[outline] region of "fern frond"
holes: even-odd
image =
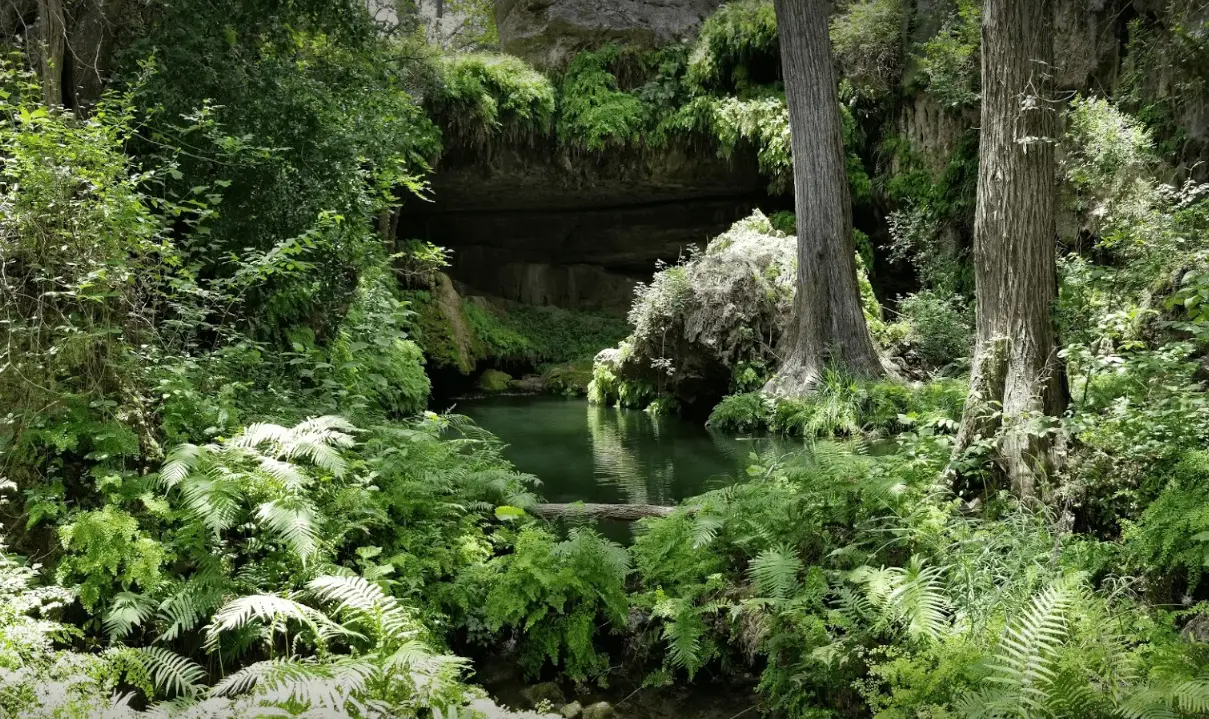
[[[225,579],[222,575],[214,576],[208,571],[202,571],[197,574],[179,591],[162,602],[159,607],[159,615],[168,625],[157,638],[158,642],[172,641],[183,633],[191,630],[198,626],[207,615],[221,604]]]
[[[332,415],[326,415],[309,419],[296,426],[293,431],[298,434],[307,435],[317,435],[323,438],[330,444],[345,447],[351,447],[354,443],[353,435],[361,430],[343,417]]]
[[[938,638],[948,626],[951,604],[944,590],[942,579],[945,569],[941,567],[928,567],[920,557],[914,555],[908,568],[894,567],[876,569],[861,567],[851,573],[851,579],[864,587],[869,602],[880,611],[883,619],[903,625],[911,638]]]
[[[332,612],[335,616],[344,617],[349,626],[361,626],[373,632],[380,644],[392,644],[406,640],[418,631],[417,626],[409,612],[392,596],[386,593],[378,586],[359,576],[353,575],[341,576],[328,574],[315,579],[308,583],[308,591],[319,600],[336,604]]]
[[[165,488],[171,488],[177,485],[192,473],[197,465],[202,453],[202,448],[189,442],[174,447],[168,454],[159,474],[160,485]]]
[[[1153,682],[1129,693],[1117,706],[1117,712],[1126,719],[1179,719],[1184,716],[1201,716],[1209,714],[1209,681],[1198,679],[1181,679],[1183,680]]]
[[[267,456],[260,456],[256,459],[261,470],[277,481],[287,490],[293,492],[298,492],[311,484],[311,480],[292,463]]]
[[[311,629],[316,636],[320,636],[320,626],[331,624],[330,620],[319,611],[288,598],[272,595],[250,595],[233,600],[225,605],[216,613],[207,629],[206,645],[208,649],[217,647],[221,633],[242,629],[256,619],[274,625],[291,620],[296,621]]]
[[[991,674],[985,681],[997,686],[996,696],[1003,707],[1014,707],[1015,712],[1024,716],[1043,715],[1053,703],[1051,695],[1058,679],[1055,666],[1058,652],[1067,635],[1067,613],[1082,591],[1082,578],[1076,575],[1058,581],[1036,594],[1023,614],[1009,623],[990,662]],[[987,716],[984,709],[978,716]]]
[[[195,519],[201,522],[216,536],[231,526],[238,515],[240,494],[237,479],[229,470],[220,466],[213,466],[203,475],[192,475],[180,485],[181,495],[186,508]]]
[[[270,531],[282,539],[294,552],[304,564],[313,559],[317,551],[318,520],[313,506],[307,501],[299,497],[289,497],[262,503],[257,509],[257,519]]]
[[[784,546],[767,549],[760,553],[749,565],[749,573],[757,593],[764,597],[775,599],[788,599],[797,591],[800,585],[798,577],[802,569],[802,563],[796,552],[791,547]]]
[[[693,520],[690,535],[693,549],[701,549],[712,543],[716,537],[717,533],[724,525],[724,519],[717,515],[701,512]]]
[[[229,446],[247,449],[255,449],[264,444],[272,444],[279,447],[287,444],[292,438],[291,430],[279,425],[268,423],[255,423],[248,426],[239,434],[227,441]]]
[[[291,460],[302,458],[308,459],[312,464],[336,477],[342,477],[346,468],[346,463],[340,453],[324,442],[307,438],[296,440],[284,449],[283,456]]]
[[[206,672],[198,664],[163,647],[147,647],[133,650],[133,656],[143,667],[146,672],[152,679],[157,690],[170,694],[193,696],[202,691]]]
[[[263,684],[271,688],[282,681],[300,682],[307,681],[316,681],[331,678],[331,672],[329,667],[311,660],[301,660],[290,658],[275,658],[254,663],[229,675],[212,687],[209,692],[210,697],[231,697],[252,692]]]
[[[122,592],[115,596],[113,604],[104,619],[103,626],[112,641],[126,637],[135,626],[142,626],[147,619],[152,615],[155,607],[155,601],[145,596],[129,592]]]

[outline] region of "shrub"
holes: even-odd
[[[624,582],[630,571],[630,558],[625,549],[604,539],[591,530],[574,529],[567,540],[559,541],[546,530],[528,526],[517,534],[513,553],[493,560],[489,564],[488,591],[483,609],[484,620],[494,631],[506,626],[513,630],[521,645],[521,664],[530,676],[537,675],[547,661],[560,667],[567,676],[578,681],[600,677],[608,667],[608,658],[598,652],[594,642],[598,628],[604,623],[618,629],[624,626],[629,611]]]
[[[798,400],[782,400],[777,403],[771,422],[771,428],[778,432],[808,437],[867,436],[878,437],[890,432],[920,425],[937,426],[947,431],[955,430],[965,404],[965,386],[963,382],[943,380],[917,385],[907,385],[891,381],[858,381],[833,370],[827,370],[809,397]]]
[[[922,290],[903,299],[899,307],[902,316],[909,325],[907,340],[914,349],[931,368],[941,368],[961,361],[972,356],[974,340],[974,323],[972,303],[959,295],[948,295],[940,290]]]
[[[904,13],[901,0],[855,0],[831,21],[830,35],[835,56],[843,74],[861,94],[877,100],[894,90],[902,71],[902,36]]]
[[[769,425],[776,404],[758,391],[724,397],[712,411],[707,422],[708,427],[725,432],[748,433],[766,429]]]
[[[682,263],[660,270],[649,285],[638,287],[629,317],[634,329],[620,350],[596,361],[601,372],[595,393],[614,402],[619,396],[609,392],[620,379],[690,402],[698,392],[726,391],[734,367],[741,363],[773,363],[773,348],[789,319],[796,279],[796,242],[775,231],[759,211],[712,241],[704,252],[694,254]]]
[[[1184,455],[1166,479],[1166,484],[1141,515],[1136,524],[1128,526],[1125,534],[1126,548],[1139,569],[1158,578],[1178,579],[1185,583],[1189,593],[1194,592],[1209,566],[1209,452],[1191,451]]]
[[[1161,201],[1159,185],[1154,178],[1158,163],[1151,134],[1140,122],[1122,112],[1106,100],[1098,98],[1077,98],[1071,104],[1066,115],[1066,134],[1063,141],[1063,168],[1068,184],[1072,208],[1095,235],[1106,229],[1143,223],[1148,210]]]
[[[979,53],[981,34],[981,3],[976,0],[959,0],[956,11],[948,20],[937,35],[920,45],[917,57],[921,77],[926,90],[945,107],[955,109],[973,105],[978,101],[980,76]]]

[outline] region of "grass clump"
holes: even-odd
[[[771,425],[776,406],[774,401],[759,391],[726,396],[712,411],[707,422],[707,427],[725,432],[740,433],[752,433],[767,429]]]

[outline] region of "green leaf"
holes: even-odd
[[[524,510],[516,507],[504,505],[496,508],[495,513],[496,518],[501,521],[513,521],[525,515]]]

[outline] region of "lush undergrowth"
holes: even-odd
[[[865,267],[891,248],[915,265],[923,288],[889,314],[862,281],[864,306],[880,347],[902,377],[871,383],[830,371],[808,399],[775,403],[761,395],[793,302],[792,216],[753,216],[641,289],[629,326],[600,314],[464,302],[439,273],[442,252],[421,243],[383,243],[391,209],[417,195],[441,143],[467,150],[498,141],[556,141],[582,154],[712,136],[704,151],[754,149],[773,183],[789,168],[774,19],[767,2],[736,2],[710,18],[695,44],[646,55],[611,47],[581,56],[550,80],[512,60],[476,55],[441,60],[409,34],[384,32],[357,3],[189,1],[162,5],[120,39],[113,89],[90,113],[48,108],[22,53],[0,67],[0,514],[0,715],[17,717],[178,716],[471,717],[480,694],[469,657],[500,656],[531,678],[584,686],[635,681],[648,688],[729,679],[754,693],[760,713],[784,718],[1199,717],[1209,713],[1209,406],[1205,392],[1209,313],[1209,197],[1166,161],[1183,103],[1153,98],[1144,62],[1195,67],[1205,48],[1191,31],[1166,48],[1139,47],[1163,27],[1137,24],[1127,97],[1071,99],[1064,120],[1059,322],[1072,399],[1068,412],[1027,426],[1060,439],[1060,463],[1023,504],[999,486],[997,435],[952,451],[971,339],[968,260],[950,233],[968,217],[974,144],[960,142],[946,162],[931,166],[900,142],[882,143],[894,159],[875,182],[850,167],[852,185],[894,197],[890,248],[853,238]],[[803,436],[794,451],[751,457],[746,476],[640,525],[630,548],[608,541],[586,524],[538,519],[539,483],[511,467],[499,442],[462,418],[426,412],[434,368],[472,369],[481,361],[540,367],[561,392],[593,380],[595,399],[662,412],[700,397],[714,402],[711,428]],[[963,1],[918,48],[894,44],[906,5],[888,0],[845,2],[832,25],[851,134],[910,81],[955,113],[978,103],[976,9]]]

